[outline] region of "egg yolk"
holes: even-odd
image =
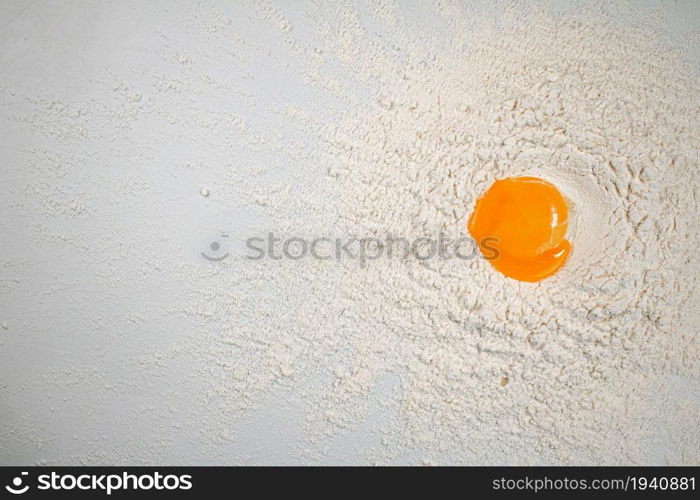
[[[514,177],[496,181],[477,202],[468,224],[468,228],[483,254],[497,270],[506,276],[522,281],[537,282],[557,272],[564,264],[571,251],[571,244],[565,237],[568,226],[568,204],[555,185],[536,177]]]

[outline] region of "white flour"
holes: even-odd
[[[0,275],[1,356],[6,366],[23,363],[0,393],[16,416],[0,433],[0,447],[44,463],[222,463],[247,439],[277,439],[273,426],[249,424],[277,418],[299,432],[296,445],[280,437],[270,461],[337,461],[338,436],[363,443],[341,457],[379,463],[590,464],[700,464],[698,237],[700,126],[697,33],[671,44],[619,2],[605,2],[566,15],[528,14],[530,1],[470,11],[459,2],[417,3],[405,18],[399,2],[312,2],[305,13],[257,0],[220,10],[207,3],[167,8],[150,2],[136,21],[131,7],[115,3],[109,17],[93,6],[84,16],[110,21],[83,40],[82,20],[65,7],[64,19],[77,19],[66,49],[72,60],[49,65],[50,79],[24,82],[23,24],[8,25],[8,68],[0,88],[9,146],[0,155],[10,172],[1,228],[8,233]],[[573,202],[572,257],[558,274],[535,285],[504,278],[483,260],[381,259],[361,264],[355,260],[245,260],[237,253],[219,262],[203,260],[194,240],[215,225],[231,241],[272,230],[281,235],[312,237],[463,237],[473,203],[495,178],[532,174],[553,182]],[[243,36],[244,26],[261,24],[255,36]],[[301,424],[277,408],[298,409]],[[50,35],[38,47],[51,57]],[[664,10],[660,8],[652,24],[663,25]],[[301,88],[276,87],[277,79]],[[219,254],[229,247],[202,246]]]
[[[664,430],[649,427],[660,410],[670,375],[698,377],[698,266],[698,79],[677,53],[660,45],[651,33],[582,14],[565,18],[512,15],[473,24],[460,8],[442,4],[439,11],[452,30],[434,38],[401,27],[388,8],[371,11],[380,35],[368,34],[354,9],[339,9],[316,46],[297,49],[320,54],[308,80],[352,102],[356,113],[337,122],[305,120],[306,126],[322,136],[329,145],[316,151],[315,172],[327,168],[328,183],[300,200],[296,189],[287,197],[274,193],[262,203],[280,224],[311,232],[308,221],[297,226],[299,214],[333,212],[327,224],[343,234],[384,237],[389,233],[413,239],[445,232],[455,239],[465,235],[467,218],[476,197],[496,178],[521,174],[539,175],[558,185],[575,205],[574,254],[561,273],[535,286],[503,278],[482,260],[381,260],[362,266],[317,263],[285,266],[282,278],[268,263],[241,271],[281,289],[268,304],[255,303],[256,318],[269,314],[256,350],[241,340],[246,365],[229,381],[243,394],[276,378],[329,365],[333,381],[317,383],[307,394],[311,437],[321,428],[353,427],[369,411],[363,403],[390,376],[398,376],[399,423],[385,428],[384,448],[371,454],[377,462],[398,460],[407,450],[417,448],[426,462],[549,463],[644,463],[654,460],[651,444],[657,434],[673,442],[665,459],[672,463],[698,463],[699,437],[700,412],[696,400],[684,399]],[[354,74],[364,91],[352,94],[352,85],[337,83]],[[282,320],[276,313],[280,300],[295,306]],[[388,30],[393,46],[382,44],[382,29]]]

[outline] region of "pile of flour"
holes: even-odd
[[[697,388],[700,353],[696,337],[700,325],[698,292],[700,95],[697,67],[680,46],[672,46],[625,12],[621,23],[619,13],[525,14],[519,7],[503,8],[498,16],[477,15],[458,3],[439,2],[431,14],[445,30],[431,33],[405,22],[397,5],[322,6],[312,43],[295,37],[295,25],[279,12],[260,7],[258,14],[278,26],[290,50],[309,56],[310,65],[297,69],[307,85],[337,98],[345,112],[312,112],[291,101],[281,112],[310,138],[289,154],[305,158],[308,167],[296,186],[250,184],[251,200],[276,231],[303,236],[347,235],[384,238],[390,233],[412,239],[444,233],[453,238],[463,237],[474,200],[497,178],[527,174],[550,180],[571,200],[574,210],[570,238],[575,248],[567,265],[555,276],[537,284],[522,283],[500,276],[485,260],[398,259],[370,261],[228,262],[220,275],[224,291],[196,296],[191,311],[217,320],[223,332],[218,345],[206,349],[224,374],[213,384],[207,399],[225,412],[251,409],[273,386],[301,389],[308,441],[318,443],[340,432],[349,432],[375,413],[377,401],[394,420],[375,424],[383,441],[365,455],[378,463],[407,461],[407,454],[426,463],[567,463],[571,464],[698,463],[700,416]]]

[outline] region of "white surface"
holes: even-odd
[[[186,313],[192,283],[183,282],[183,267],[206,266],[200,254],[223,232],[253,222],[255,218],[227,202],[244,196],[230,171],[285,164],[265,175],[295,178],[295,161],[281,149],[277,158],[255,152],[255,142],[269,139],[281,145],[297,138],[298,131],[284,129],[275,110],[289,100],[319,110],[328,98],[302,83],[293,69],[304,62],[280,43],[279,31],[264,23],[246,3],[212,2],[32,2],[3,0],[0,8],[0,320],[6,322],[0,330],[0,464],[110,464],[305,463],[309,446],[322,448],[324,463],[366,463],[365,449],[380,445],[376,428],[386,417],[379,408],[355,429],[310,446],[302,440],[303,402],[296,394],[270,394],[265,404],[242,419],[218,410],[214,415],[203,401],[209,388],[201,372],[217,373],[189,343],[192,331],[216,337],[217,325]],[[668,29],[677,34],[697,28],[700,19],[696,2],[679,3]],[[303,2],[284,2],[283,10],[293,19],[295,37],[306,38],[312,8]],[[250,127],[236,135],[237,119],[244,120]],[[409,454],[397,461],[414,464],[420,458]],[[416,8],[406,1],[406,13]]]

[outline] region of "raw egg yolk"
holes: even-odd
[[[565,239],[568,226],[568,204],[555,185],[536,177],[514,177],[496,181],[477,202],[468,224],[469,231],[485,257],[502,274],[520,281],[537,282],[557,272],[564,264],[571,251],[571,243]]]

